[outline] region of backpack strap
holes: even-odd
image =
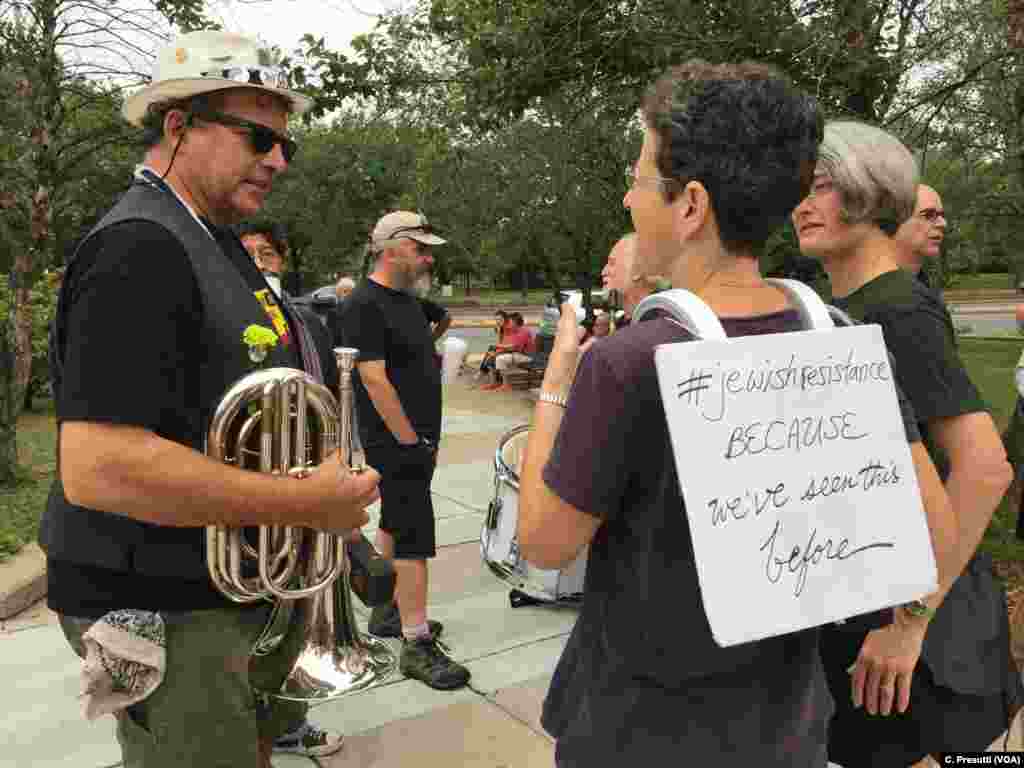
[[[827,308],[832,319],[835,325],[840,327],[847,326],[854,326],[859,324],[851,316],[841,309],[832,305],[828,305]]]
[[[648,314],[655,311],[665,311],[695,337],[704,340],[724,340],[728,338],[718,318],[706,303],[693,293],[683,289],[671,289],[647,296],[636,307],[633,314],[634,322],[639,322]]]
[[[808,329],[825,329],[834,327],[836,324],[833,320],[830,309],[813,289],[800,281],[789,279],[768,278],[767,282],[781,289],[800,314],[803,328]]]
[[[718,318],[703,300],[693,293],[683,289],[673,289],[650,295],[641,301],[634,311],[634,321],[641,321],[645,315],[655,311],[665,311],[696,337],[703,340],[725,340],[727,336]],[[800,314],[802,325],[805,329],[826,329],[838,326],[849,326],[857,324],[845,312],[833,306],[825,304],[818,294],[809,286],[797,280],[769,278],[767,282],[781,289]]]

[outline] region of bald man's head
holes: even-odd
[[[902,266],[914,272],[920,271],[926,259],[939,256],[946,229],[946,218],[941,198],[937,191],[928,185],[920,184],[917,189],[916,202],[913,215],[901,225],[894,238],[899,246]]]
[[[626,289],[631,279],[634,261],[636,238],[635,234],[630,233],[624,236],[617,241],[609,253],[606,264],[601,273],[603,287],[607,290],[617,290],[621,295]]]

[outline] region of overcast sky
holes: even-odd
[[[210,9],[220,17],[225,29],[260,38],[269,43],[278,45],[286,53],[294,50],[303,34],[324,35],[330,48],[346,49],[352,36],[371,30],[382,12],[411,7],[411,0],[256,0],[211,0]]]

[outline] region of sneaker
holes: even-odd
[[[381,606],[377,606],[373,608],[368,625],[368,630],[371,635],[383,638],[402,638],[402,630],[400,614],[396,603],[392,602]],[[427,623],[433,638],[439,637],[444,629],[441,622],[429,619]]]
[[[430,687],[439,690],[452,690],[466,685],[470,678],[469,670],[449,657],[445,651],[449,650],[435,637],[404,642],[400,660],[400,671],[408,677],[423,682]]]
[[[322,729],[306,721],[297,730],[283,735],[276,739],[271,750],[275,753],[288,754],[298,754],[313,758],[332,755],[342,748],[344,739],[342,734]]]

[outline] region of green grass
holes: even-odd
[[[21,467],[21,478],[13,488],[0,488],[0,562],[11,557],[36,536],[40,516],[45,504],[56,466],[55,453],[56,430],[52,401],[36,404],[36,412],[24,414],[18,419],[18,454]]]
[[[1014,288],[1013,281],[1013,275],[1009,273],[982,273],[974,275],[955,275],[946,290],[971,290],[975,291],[992,290],[1004,290]]]
[[[994,419],[1000,432],[1006,431],[1017,399],[1014,383],[1014,370],[1024,344],[1024,339],[1019,343],[996,340],[974,339],[960,337],[960,353],[973,381],[990,407]],[[1015,534],[1017,521],[1016,516],[1009,508],[1008,500],[1004,499],[994,514],[992,522],[981,544],[981,549],[989,553],[996,562],[1024,562],[1024,542],[1018,541]]]
[[[1018,344],[1010,341],[969,338],[961,336],[959,340],[959,352],[971,378],[992,410],[992,415],[1001,431],[1007,427],[1016,401],[1016,391],[1014,383],[1014,371],[1024,345],[1024,338],[1020,338]]]

